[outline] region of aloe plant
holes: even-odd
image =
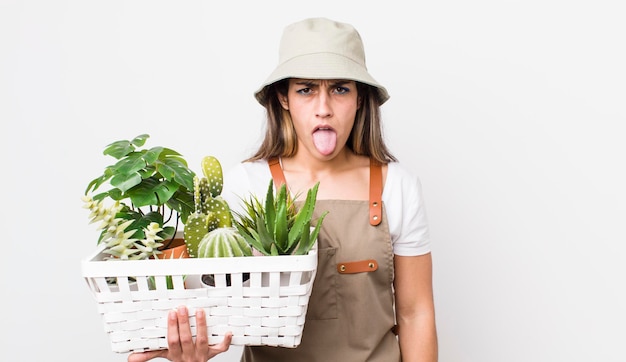
[[[242,198],[244,211],[240,212],[233,211],[235,226],[239,232],[250,245],[264,255],[303,255],[308,253],[314,245],[323,221],[328,212],[323,212],[312,230],[311,224],[318,190],[319,182],[307,191],[307,196],[301,207],[297,208],[292,197],[287,193],[286,185],[282,184],[278,190],[274,191],[273,180],[270,180],[265,199],[263,203],[256,195],[251,195],[247,198]]]

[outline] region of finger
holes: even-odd
[[[173,310],[168,313],[168,330],[167,334],[168,342],[168,346],[169,350],[172,355],[182,355],[182,348],[180,342],[179,332],[178,327],[178,316],[176,310]]]
[[[224,352],[228,350],[231,344],[232,340],[232,332],[227,332],[225,335],[223,341],[218,344],[209,346],[209,358],[212,358],[214,356]]]
[[[128,362],[144,362],[159,357],[166,357],[168,352],[167,350],[160,350],[158,351],[152,351],[137,353],[131,353],[128,357]]]
[[[196,324],[197,328],[196,337],[196,348],[202,349],[202,352],[205,353],[208,348],[208,339],[207,324],[206,317],[204,309],[200,308],[196,310]]]
[[[194,354],[195,347],[191,331],[189,320],[188,309],[184,306],[177,308],[178,326],[178,334],[180,341],[180,345],[182,348],[183,354],[188,355]]]

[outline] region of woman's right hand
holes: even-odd
[[[171,361],[182,362],[205,362],[215,356],[228,350],[232,340],[232,333],[227,333],[221,343],[214,345],[208,345],[206,317],[204,310],[200,308],[196,310],[197,333],[194,343],[188,316],[188,309],[184,306],[180,306],[174,311],[170,311],[168,315],[168,350],[151,351],[136,353],[131,353],[128,358],[128,362],[145,362],[160,357],[165,358]]]

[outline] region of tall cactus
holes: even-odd
[[[220,162],[214,156],[205,156],[202,160],[201,164],[204,177],[195,176],[194,181],[194,211],[188,218],[184,230],[184,236],[190,257],[198,257],[198,247],[203,237],[213,230],[219,228],[232,226],[232,217],[230,209],[225,200],[220,196],[223,188],[223,174]]]

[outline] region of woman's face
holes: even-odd
[[[331,159],[344,150],[345,145],[352,129],[359,103],[356,85],[355,81],[343,80],[296,79],[289,79],[287,95],[279,95],[282,107],[289,111],[295,128],[298,140],[298,152],[305,151],[317,158]]]

